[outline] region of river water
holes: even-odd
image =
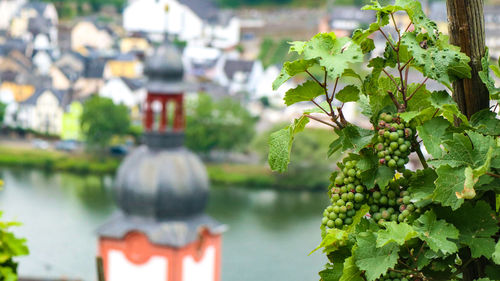
[[[15,228],[16,234],[27,238],[31,254],[27,257],[20,258],[19,274],[24,277],[68,278],[86,281],[95,281],[95,257],[97,250],[97,242],[96,229],[107,220],[116,209],[111,196],[112,177],[80,176],[64,173],[46,173],[36,170],[3,169],[0,172],[0,176],[5,182],[4,189],[0,193],[0,208],[4,213],[5,218],[21,221],[23,226]],[[320,243],[319,228],[322,211],[327,202],[326,196],[322,193],[273,191],[274,190],[250,190],[242,188],[220,188],[212,187],[207,213],[230,227],[223,237],[222,252],[222,281],[306,281],[319,279],[317,273],[327,260],[319,253],[307,254]]]

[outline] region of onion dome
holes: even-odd
[[[145,75],[151,80],[173,81],[182,80],[184,72],[181,53],[171,42],[165,41],[162,45],[155,50],[153,54],[146,59],[144,70]]]
[[[206,168],[197,156],[185,148],[180,148],[165,150],[152,150],[142,145],[125,158],[118,171],[115,184],[115,192],[116,202],[126,215],[133,216],[152,218],[158,221],[188,217],[203,213],[207,203],[209,184]]]

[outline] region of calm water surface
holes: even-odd
[[[20,259],[20,274],[25,277],[64,277],[90,281],[95,281],[95,256],[97,249],[96,229],[107,220],[116,209],[110,191],[112,184],[112,177],[80,176],[62,173],[46,173],[34,170],[0,169],[0,176],[5,182],[5,188],[0,193],[0,208],[6,218],[22,221],[24,225],[14,230],[17,234],[27,238],[31,254],[27,257]],[[320,253],[307,255],[319,242],[319,223],[322,211],[327,202],[324,194],[303,192],[281,192],[269,190],[255,191],[239,188],[214,188],[211,192],[210,201],[207,212],[215,218],[230,227],[223,237],[222,270],[223,281],[301,281],[318,280],[317,273],[326,261]]]

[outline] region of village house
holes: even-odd
[[[237,59],[230,59],[222,58],[219,62],[217,67],[219,72],[216,76],[216,80],[221,86],[227,87],[230,95],[243,94],[249,95],[249,98],[253,98],[250,95],[254,93],[258,80],[264,71],[262,63],[258,60],[254,61],[241,60]]]
[[[108,50],[112,48],[114,43],[114,36],[112,30],[106,26],[103,26],[93,21],[85,20],[77,23],[73,28],[71,32],[71,46],[72,50],[77,51],[81,51],[81,48],[90,47],[99,50]]]
[[[232,48],[239,43],[240,33],[240,23],[238,19],[230,14],[220,11],[213,0],[137,0],[130,2],[123,12],[123,25],[126,31],[131,33],[136,32],[143,32],[149,34],[152,39],[161,40],[164,34],[175,36],[178,40],[185,41],[189,44],[204,46],[210,45],[217,48],[224,49]]]
[[[29,2],[20,7],[10,22],[9,28],[8,28],[10,36],[23,39],[25,41],[30,42],[37,41],[37,47],[40,46],[46,49],[53,49],[57,48],[58,36],[58,32],[57,28],[58,22],[58,15],[54,5],[52,3],[40,2]],[[37,37],[43,37],[43,39],[37,39]]]
[[[108,60],[104,68],[103,77],[106,80],[112,78],[120,77],[124,77],[132,79],[141,77],[143,73],[143,64],[134,54],[130,53],[120,54]]]
[[[8,29],[10,25],[12,20],[21,7],[27,3],[27,0],[1,0],[0,3],[0,30],[6,30]]]
[[[37,132],[54,135],[58,135],[61,134],[62,128],[62,120],[64,109],[64,103],[68,101],[68,97],[65,92],[48,88],[38,88],[35,93],[26,100],[20,103],[17,119],[18,125],[26,129],[31,129]]]

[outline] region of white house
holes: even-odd
[[[213,0],[137,0],[135,1],[130,1],[123,14],[123,24],[125,29],[129,32],[143,32],[153,35],[169,34],[175,36],[180,40],[193,44],[201,46],[211,45],[218,48],[225,49],[234,47],[238,44],[240,35],[240,20],[231,15],[220,12]]]
[[[48,39],[50,48],[53,49],[57,48],[58,44],[58,15],[55,6],[51,3],[40,2],[29,2],[21,6],[11,19],[8,26],[10,35],[15,38],[21,38],[27,41],[33,41],[40,34],[44,34]]]
[[[0,0],[0,29],[3,30],[9,29],[8,28],[12,19],[18,11],[27,1],[28,0]]]
[[[142,80],[133,79],[129,79],[121,77],[119,78],[113,78],[108,80],[101,89],[99,94],[100,96],[112,99],[115,104],[121,104],[125,105],[130,108],[140,105],[146,96],[146,90],[145,85]]]
[[[220,59],[217,65],[217,69],[216,82],[229,89],[229,93],[233,95],[239,93],[248,93],[251,98],[253,98],[257,84],[264,71],[262,63],[258,60],[253,61],[234,59],[229,59],[224,57]]]
[[[91,21],[86,20],[78,22],[73,28],[71,32],[71,46],[72,50],[77,51],[84,47],[91,47],[100,50],[109,50],[113,46],[114,40],[112,32],[108,29],[97,24]]]
[[[36,68],[39,74],[46,75],[50,74],[51,67],[53,63],[52,57],[45,51],[39,51],[32,57],[33,64]]]
[[[65,96],[65,93],[61,91],[41,88],[36,91],[30,98],[20,104],[17,119],[18,125],[25,128],[34,130],[38,132],[59,135],[62,130],[63,104]]]

